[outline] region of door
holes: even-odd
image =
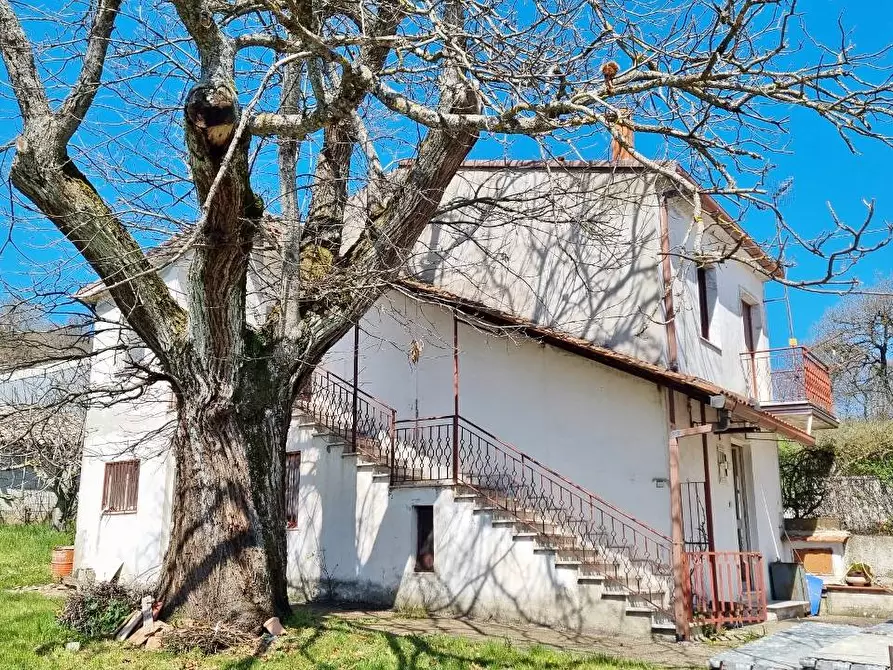
[[[750,533],[746,491],[747,481],[744,464],[743,451],[742,446],[732,445],[732,461],[735,511],[736,516],[739,551],[744,552],[750,551]]]

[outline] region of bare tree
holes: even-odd
[[[817,331],[815,348],[829,364],[836,402],[846,415],[868,419],[893,419],[893,295],[893,281],[885,279],[861,294],[846,297],[824,314]]]
[[[9,502],[19,518],[52,518],[58,526],[72,521],[75,513],[82,452],[84,421],[88,404],[85,397],[90,357],[88,332],[75,325],[66,324],[59,326],[47,321],[39,305],[17,302],[0,305],[0,467],[20,482],[20,490]],[[27,484],[30,490],[27,495],[23,490]]]
[[[476,143],[522,135],[540,138],[542,152],[583,152],[606,133],[644,170],[659,175],[694,207],[693,225],[701,220],[701,192],[731,195],[743,202],[775,207],[765,184],[792,106],[809,110],[836,127],[844,141],[890,140],[876,129],[891,117],[889,53],[855,53],[845,32],[833,48],[811,40],[791,0],[536,0],[507,4],[492,0],[311,2],[296,0],[70,0],[51,10],[12,0],[0,0],[0,45],[20,123],[9,176],[23,198],[10,214],[37,211],[49,219],[102,282],[80,296],[108,295],[155,361],[137,366],[143,383],[166,382],[177,397],[177,414],[173,446],[177,472],[172,534],[160,584],[165,608],[253,627],[273,612],[286,613],[283,465],[285,441],[295,396],[323,355],[397,276],[457,170]],[[804,240],[778,216],[779,249],[798,243],[829,259],[828,283],[839,276],[838,258],[855,259],[872,249],[863,227],[838,226],[846,241],[829,252],[826,239]],[[629,131],[663,140],[667,156],[687,163],[693,178],[635,149]],[[188,263],[182,301],[159,277],[158,265]],[[164,254],[148,259],[143,247],[176,231]],[[132,394],[137,386],[123,384],[111,393]]]

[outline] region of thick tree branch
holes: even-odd
[[[8,0],[0,0],[0,46],[15,96],[25,123],[35,120],[39,117],[49,117],[51,112],[46,93],[38,75],[34,60],[32,45],[28,40]]]
[[[121,2],[121,0],[100,0],[88,37],[88,41],[80,74],[70,93],[58,111],[60,136],[59,142],[67,143],[79,126],[91,105],[100,85],[110,38]]]

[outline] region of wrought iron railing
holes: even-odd
[[[692,620],[695,624],[721,626],[764,622],[767,617],[767,597],[765,585],[763,556],[758,552],[686,552],[686,565],[691,584]]]
[[[618,589],[672,621],[675,617],[673,605],[672,544],[670,538],[560,475],[469,420],[453,415],[396,421],[394,409],[330,371],[318,370],[299,397],[299,405],[358,452],[389,468],[391,483],[440,481],[462,485],[474,491],[496,510],[506,513],[523,526],[538,533],[541,542],[551,546],[562,559],[579,561],[582,571],[600,574],[609,588]],[[690,551],[684,555],[691,584],[691,604],[695,622],[722,624],[765,620],[765,595],[761,554]],[[700,507],[698,494],[693,504]]]
[[[396,411],[370,394],[359,389],[352,383],[327,370],[317,369],[299,396],[299,406],[311,413],[318,422],[346,441],[348,451],[355,450],[383,464],[390,464],[393,459]]]
[[[614,586],[626,591],[672,617],[671,539],[577,485],[463,417],[442,416],[418,420],[397,421],[397,450],[395,481],[420,481],[451,480],[474,490],[496,508],[511,514],[518,522],[540,534],[542,541],[552,545],[561,557],[580,561],[582,567],[599,573]]]
[[[396,450],[392,465],[394,472],[391,480],[396,482],[455,481],[453,464],[455,428],[452,415],[420,419],[402,420],[396,422]]]
[[[683,515],[683,531],[685,551],[706,551],[709,547],[707,525],[706,494],[705,481],[686,481],[681,484]]]
[[[761,403],[778,402],[808,402],[828,412],[833,414],[832,384],[827,366],[806,348],[800,346],[742,353],[741,361],[747,387],[747,395]]]

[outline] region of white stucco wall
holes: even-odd
[[[123,565],[122,578],[150,582],[160,568],[169,534],[174,464],[169,451],[172,415],[170,388],[163,384],[157,384],[140,394],[124,395],[108,406],[95,405],[88,410],[85,422],[84,448],[78,503],[75,568],[92,568],[100,579],[108,579]],[[96,306],[99,317],[95,329],[93,349],[96,354],[92,363],[90,384],[93,389],[106,388],[120,377],[126,366],[124,353],[107,350],[118,343],[122,335],[118,328],[120,313],[108,299]],[[105,465],[109,461],[140,459],[137,512],[112,514],[102,512],[102,501]],[[175,296],[182,301],[180,282],[182,269],[169,268],[161,274]]]
[[[424,487],[390,488],[387,479],[375,479],[370,469],[355,467],[355,457],[342,457],[342,448],[327,446],[326,440],[307,429],[291,432],[288,449],[302,451],[298,523],[295,529],[288,532],[289,586],[297,599],[350,601],[402,608],[452,612],[505,621],[528,621],[576,630],[629,631],[634,622],[624,621],[624,602],[601,599],[602,584],[577,584],[578,571],[556,568],[554,555],[534,552],[534,543],[529,540],[514,541],[512,526],[493,527],[487,514],[475,513],[473,503],[455,502],[452,488]],[[433,505],[435,570],[419,573],[415,569],[416,528],[414,508],[418,505]],[[651,626],[647,619],[640,625]]]
[[[737,257],[748,258],[740,252],[735,257],[715,266],[717,295],[715,310],[712,316],[709,342],[701,336],[696,266],[692,261],[677,257],[683,252],[691,252],[697,236],[697,230],[689,231],[693,212],[684,202],[674,198],[669,205],[670,244],[675,253],[672,263],[674,280],[674,305],[676,312],[676,329],[679,346],[679,363],[681,371],[712,381],[728,389],[742,394],[746,393],[746,382],[740,356],[746,349],[741,303],[743,299],[753,304],[754,345],[757,351],[769,348],[769,336],[764,303],[764,278],[753,270],[752,266],[738,260]],[[701,236],[704,249],[730,248],[734,245],[705,216],[708,226]]]
[[[669,532],[668,488],[657,485],[668,477],[667,430],[663,393],[653,384],[561,350],[523,338],[485,332],[481,327],[459,322],[460,414],[561,474],[663,532]],[[448,310],[394,293],[385,296],[361,322],[360,387],[397,409],[399,419],[446,415],[453,412],[452,316]],[[350,380],[354,334],[349,334],[331,350],[326,363]],[[407,355],[413,340],[424,343],[418,363],[412,366]]]
[[[547,326],[559,328],[571,334],[655,362],[664,356],[664,334],[658,312],[661,293],[656,259],[660,248],[658,196],[654,177],[627,170],[598,170],[465,167],[457,174],[444,196],[440,214],[425,230],[408,265],[413,274],[457,294]]]

